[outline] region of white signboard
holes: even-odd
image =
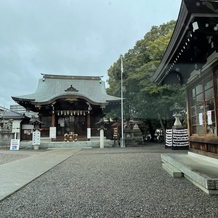
[[[22,121],[18,120],[19,121],[15,120],[14,120],[12,124],[12,132],[15,133],[19,133],[20,131],[20,122]]]
[[[50,127],[50,136],[48,137],[52,138],[56,138],[56,127]]]
[[[166,129],[166,144],[164,145],[171,147],[172,145],[172,129]]]
[[[189,145],[188,140],[188,131],[187,129],[183,129],[179,130],[175,129],[173,131],[173,146],[175,147],[179,146],[179,147],[183,146],[187,146]]]
[[[188,139],[188,130],[186,129],[167,129],[166,132],[166,142],[165,146],[172,147],[180,147],[189,146]]]
[[[41,134],[39,130],[35,130],[37,131],[33,131],[32,138],[32,145],[40,145],[40,138]]]
[[[211,111],[207,111],[207,121],[208,125],[212,125],[212,115]]]
[[[87,128],[87,138],[90,139],[91,137],[91,128]]]
[[[198,114],[199,118],[199,125],[203,125],[203,113],[200,113]]]
[[[19,150],[20,140],[21,139],[11,139],[10,148],[10,150]]]

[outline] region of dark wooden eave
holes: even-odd
[[[207,1],[186,0],[182,0],[177,22],[175,28],[168,46],[166,50],[159,66],[157,70],[151,79],[151,81],[158,84],[169,83],[185,83],[188,79],[190,77],[190,73],[195,69],[201,69],[206,62],[209,55],[214,51],[218,50],[218,14],[216,8],[218,8],[218,3],[216,2],[211,3]],[[193,25],[197,24],[198,28],[194,30]],[[211,9],[211,5],[213,6]]]

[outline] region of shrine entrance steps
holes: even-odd
[[[176,178],[180,178],[184,176],[188,180],[208,194],[211,195],[218,195],[218,159],[208,157],[191,152],[188,152],[188,154],[161,154],[162,164],[163,169],[165,169],[172,177]],[[179,183],[179,180],[175,181]]]
[[[68,142],[60,141],[56,142],[52,142],[49,140],[41,140],[40,143],[39,149],[56,148],[99,148],[100,146],[100,140],[96,139],[97,140],[86,141]],[[20,148],[33,148],[32,141],[21,141],[20,144]],[[113,146],[114,142],[113,140],[106,140],[105,138],[104,142],[104,146],[105,148]]]

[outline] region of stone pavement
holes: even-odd
[[[81,149],[75,148],[73,149],[53,149],[34,151],[12,151],[0,150],[0,154],[24,154],[29,156],[27,157],[4,164],[0,165],[0,201],[20,189],[24,186],[32,181],[52,168],[65,160],[73,155]]]
[[[0,202],[0,217],[5,218],[9,217],[14,218],[20,217],[27,218],[50,217],[72,217],[79,218],[120,217],[128,218],[138,217],[143,218],[147,217],[151,218],[161,217],[165,218],[174,217],[194,217],[203,218],[207,217],[214,218],[218,217],[218,196],[214,196],[208,195],[184,178],[172,178],[161,168],[161,154],[186,154],[188,151],[165,149],[163,144],[151,143],[146,143],[146,145],[139,147],[96,149],[82,149],[62,162],[32,181],[27,181],[27,185],[17,191]],[[10,160],[18,167],[22,161],[33,156],[37,159],[36,164],[40,164],[41,160],[40,156],[46,156],[51,159],[44,159],[43,163],[50,162],[53,157],[52,152],[61,152],[53,150],[25,151],[20,150],[22,155],[30,155],[25,157],[15,153],[20,156],[20,160]],[[10,166],[10,162],[1,165]],[[16,177],[12,182],[16,183]]]
[[[1,163],[1,159],[0,162],[0,201],[9,196],[43,174],[55,166],[62,162],[76,153],[82,149],[80,148],[67,148],[59,149],[61,148],[32,150],[28,149],[21,149],[18,151],[12,151],[8,150],[9,148],[0,149],[0,158],[2,153],[2,155],[15,156],[10,160],[6,161],[6,163]],[[100,153],[126,153],[133,152],[166,153],[175,153],[176,152],[170,149],[165,149],[164,145],[160,143],[148,143],[142,147],[134,147],[134,151],[132,147],[121,148],[99,149],[97,152]],[[96,149],[87,149],[88,153],[96,152]],[[178,153],[187,153],[187,151],[175,151]]]

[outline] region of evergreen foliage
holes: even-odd
[[[124,119],[128,120],[133,119],[138,119],[142,120],[144,124],[144,134],[148,131],[154,140],[154,134],[156,129],[161,127],[165,132],[165,128],[172,127],[172,112],[168,109],[173,106],[176,102],[185,108],[185,87],[180,85],[166,84],[168,85],[159,86],[150,82],[150,78],[155,72],[163,56],[169,42],[175,26],[176,21],[171,21],[167,23],[159,26],[153,26],[149,32],[144,37],[144,38],[136,42],[135,46],[124,55],[123,61],[124,71],[123,75],[124,95]],[[108,81],[109,87],[107,90],[108,94],[116,96],[120,96],[120,79],[121,75],[120,64],[120,58],[109,68],[108,73],[109,78]],[[120,119],[120,108],[111,112],[108,116]]]

